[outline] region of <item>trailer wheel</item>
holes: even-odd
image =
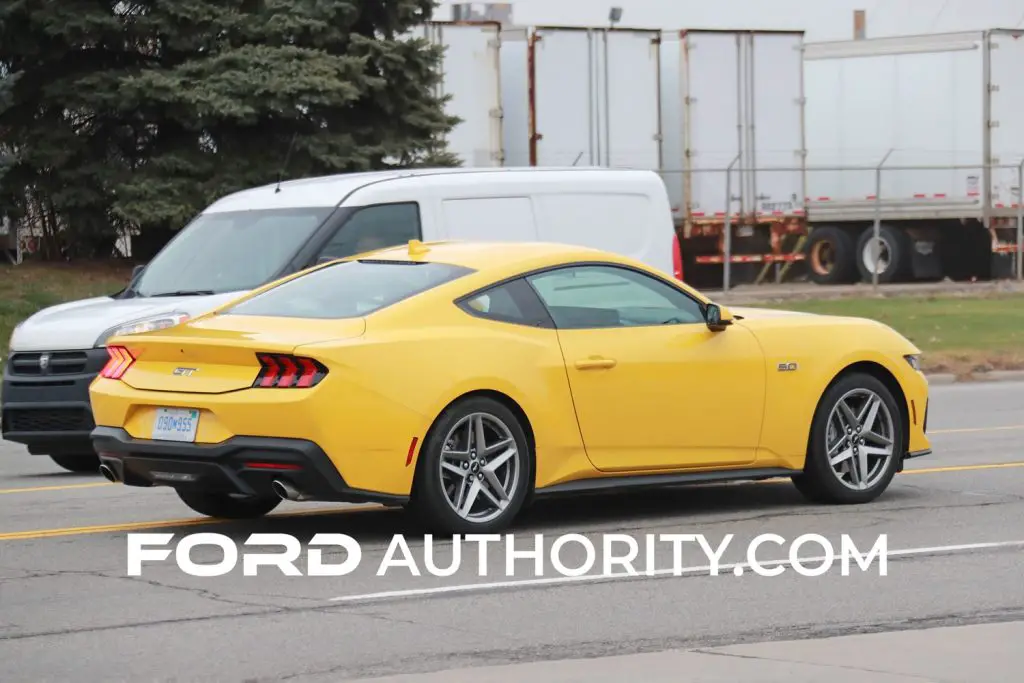
[[[892,283],[904,276],[910,261],[911,240],[905,232],[886,225],[880,225],[879,244],[881,252],[878,256],[878,282],[883,283]],[[857,244],[857,266],[864,281],[871,282],[875,266],[876,253],[873,226],[862,233]]]
[[[855,282],[857,276],[855,257],[856,248],[853,238],[847,231],[831,226],[824,226],[811,229],[806,249],[809,279],[816,284],[839,284]]]

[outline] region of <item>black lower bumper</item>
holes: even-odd
[[[98,427],[92,432],[92,443],[102,463],[110,467],[121,482],[131,486],[170,486],[182,489],[255,496],[274,496],[272,481],[283,480],[312,500],[356,503],[365,502],[398,505],[407,502],[408,497],[356,489],[348,485],[324,451],[312,441],[261,437],[234,437],[218,444],[192,444],[136,439],[120,428]]]
[[[89,396],[89,387],[107,360],[107,351],[101,348],[75,352],[33,353],[14,353],[5,368],[0,393],[0,431],[2,439],[26,445],[30,453],[40,455],[68,455],[89,454],[93,452],[90,435],[94,425]],[[48,356],[45,367],[35,364],[37,357]]]

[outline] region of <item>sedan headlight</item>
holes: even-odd
[[[911,366],[915,371],[920,371],[920,354],[909,354],[904,356],[906,360]]]
[[[96,339],[95,347],[103,346],[109,338],[116,336],[131,335],[163,329],[175,326],[191,317],[185,312],[169,312],[121,324],[105,331]]]

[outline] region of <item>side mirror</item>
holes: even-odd
[[[140,264],[133,267],[130,280],[133,282],[138,278],[145,269],[146,266],[144,264]]]
[[[733,324],[733,317],[730,311],[726,308],[717,304],[709,303],[706,308],[705,315],[706,324],[709,329],[713,331],[723,331],[729,326]]]

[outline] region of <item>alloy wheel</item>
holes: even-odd
[[[510,428],[499,418],[489,413],[477,412],[463,417],[451,428],[443,442],[439,471],[441,487],[447,503],[461,518],[474,523],[486,523],[500,516],[509,505],[520,484],[520,453]]]
[[[892,415],[887,405],[878,394],[868,389],[858,388],[845,393],[833,407],[828,419],[825,439],[827,458],[833,473],[842,484],[854,490],[864,490],[873,487],[885,474],[895,451],[894,436],[896,432]]]

